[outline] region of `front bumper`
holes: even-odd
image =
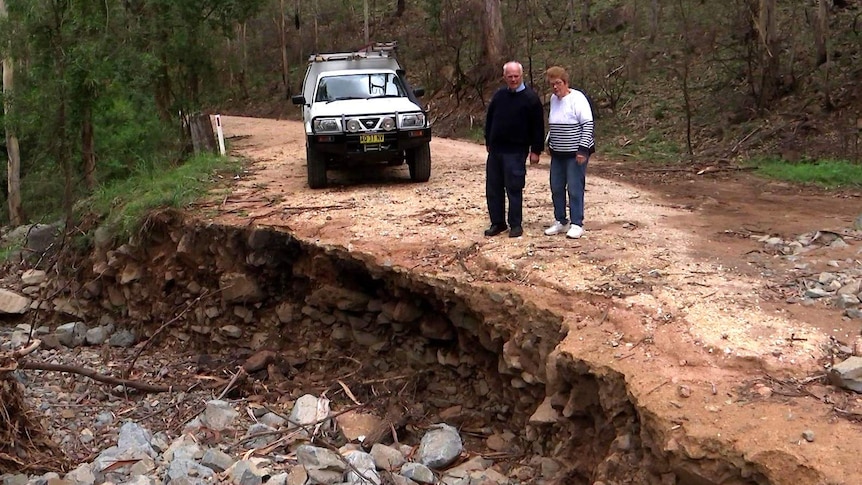
[[[346,161],[389,161],[402,156],[405,150],[416,148],[431,141],[431,127],[412,130],[405,130],[389,132],[338,134],[327,135],[313,134],[307,136],[308,145],[312,149],[335,159],[342,159]],[[367,143],[360,139],[362,135],[382,135],[383,141],[374,140]]]

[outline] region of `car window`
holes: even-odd
[[[387,73],[373,74],[354,74],[322,77],[319,83],[315,101],[333,101],[341,99],[362,99],[386,96],[405,96],[406,90],[401,81],[396,75]]]

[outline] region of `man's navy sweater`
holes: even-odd
[[[490,102],[486,118],[485,129],[485,141],[490,150],[506,153],[515,153],[527,150],[538,154],[542,152],[544,143],[544,115],[541,102],[535,92],[528,87],[520,91],[513,92],[504,86],[496,92]]]

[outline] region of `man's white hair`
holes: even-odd
[[[510,66],[512,66],[517,67],[520,73],[523,74],[523,67],[521,63],[517,61],[508,61],[510,62],[506,62],[503,66],[503,74],[505,75],[506,68]]]

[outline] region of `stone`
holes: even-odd
[[[107,328],[102,326],[98,326],[87,330],[85,336],[85,340],[88,345],[96,346],[104,343],[108,339],[109,333]]]
[[[422,464],[434,469],[441,469],[453,463],[460,455],[463,449],[463,443],[460,436],[455,428],[449,425],[441,424],[432,425],[421,440],[417,454],[417,461]]]
[[[859,305],[860,301],[858,297],[855,294],[839,293],[833,298],[833,303],[837,308],[844,309],[853,308]]]
[[[529,419],[529,424],[537,425],[546,424],[552,424],[558,422],[560,418],[560,413],[551,405],[552,398],[549,396],[544,399],[533,414]]]
[[[135,335],[131,330],[122,329],[111,335],[108,342],[110,346],[117,347],[127,348],[132,347],[135,343],[136,339]]]
[[[235,325],[225,325],[219,329],[221,334],[227,337],[237,339],[242,337],[242,329]]]
[[[306,468],[307,471],[316,470],[328,470],[338,472],[340,477],[347,468],[347,466],[340,455],[328,449],[307,445],[301,445],[296,452],[296,456],[299,463]]]
[[[232,426],[233,422],[240,415],[230,403],[220,400],[211,400],[207,402],[203,415],[201,417],[201,423],[205,426],[216,431],[222,431]]]
[[[70,322],[57,327],[55,334],[59,342],[63,345],[70,348],[78,347],[84,343],[86,338],[87,328],[83,322]]]
[[[294,318],[294,306],[287,302],[282,302],[277,305],[275,311],[276,311],[276,315],[280,323],[285,324],[293,322]]]
[[[241,273],[225,273],[220,277],[219,284],[223,302],[228,303],[255,303],[261,301],[265,296],[255,280],[247,274]]]
[[[380,418],[373,414],[352,411],[338,415],[335,419],[338,425],[347,440],[352,441],[360,441],[373,432],[382,422]]]
[[[30,299],[26,297],[5,289],[0,288],[0,314],[23,314],[29,309],[31,301]]]
[[[348,470],[347,477],[347,482],[352,485],[381,485],[382,481],[380,475],[376,472],[375,462],[371,455],[362,451],[354,450],[343,453],[344,457],[351,466]]]
[[[846,295],[844,294],[853,295],[858,295],[862,290],[862,279],[857,279],[846,283],[842,287],[837,290],[837,295]]]
[[[56,243],[60,232],[60,226],[57,224],[36,224],[29,227],[26,237],[26,248],[33,252],[41,253],[47,250]]]
[[[509,440],[505,439],[503,435],[498,433],[496,433],[486,438],[486,446],[490,449],[494,451],[501,452],[507,451],[511,447],[511,443]]]
[[[206,479],[214,476],[214,471],[192,460],[183,458],[176,458],[170,462],[167,471],[167,481],[174,480],[180,480],[189,477],[194,477]]]
[[[454,328],[441,316],[437,314],[432,314],[420,320],[420,331],[423,337],[434,340],[449,341],[456,339],[456,334]]]
[[[92,465],[86,463],[79,465],[79,466],[65,475],[64,480],[68,481],[75,485],[95,485],[96,479]]]
[[[220,450],[212,448],[208,448],[201,460],[201,464],[211,469],[216,472],[222,472],[230,468],[236,461],[232,456]]]
[[[829,292],[823,289],[818,287],[813,287],[815,288],[810,288],[805,290],[804,295],[806,298],[810,298],[815,299],[824,297],[829,296]]]
[[[121,453],[127,451],[132,450],[144,453],[150,457],[155,458],[157,454],[150,444],[151,440],[151,436],[148,430],[133,422],[130,421],[123,424],[120,429],[117,446]]]
[[[142,276],[142,270],[138,264],[134,263],[127,263],[120,274],[119,282],[124,285],[132,282],[140,280]]]
[[[315,423],[319,420],[317,416],[318,410],[318,398],[310,394],[306,394],[297,399],[292,409],[288,420],[291,427],[310,425]]]
[[[376,442],[371,448],[370,453],[377,469],[391,471],[399,469],[406,461],[404,457],[400,451],[388,446]]]
[[[813,442],[815,438],[815,435],[813,431],[809,430],[806,430],[802,432],[802,437],[808,442]]]
[[[39,285],[47,280],[47,274],[45,271],[34,269],[30,269],[23,272],[21,276],[21,280],[24,285],[31,286]]]
[[[268,474],[265,470],[260,469],[252,460],[240,460],[235,463],[229,468],[228,473],[230,483],[237,485],[261,485],[264,480],[264,476]]]
[[[400,473],[401,475],[418,483],[431,484],[435,483],[435,476],[431,469],[420,463],[405,463],[402,467]]]
[[[862,357],[853,356],[840,363],[835,365],[830,371],[828,376],[830,381],[833,385],[851,390],[858,393],[862,393]]]
[[[283,426],[287,423],[286,419],[272,412],[268,412],[260,418],[260,422],[274,429],[277,429]]]
[[[324,285],[311,293],[306,299],[306,304],[315,307],[325,309],[338,309],[343,311],[360,312],[364,311],[368,304],[370,297],[363,293],[345,288],[328,285]]]
[[[249,448],[260,448],[264,447],[278,439],[278,436],[274,433],[276,429],[265,424],[261,423],[253,423],[248,429],[246,435],[248,437],[260,434],[264,434],[263,435],[250,440],[245,444]]]
[[[423,313],[422,309],[412,302],[405,300],[399,300],[395,306],[392,316],[393,320],[397,322],[409,323],[418,319]]]
[[[291,468],[287,478],[287,485],[305,485],[308,480],[308,476],[306,470],[303,466],[296,466]]]

